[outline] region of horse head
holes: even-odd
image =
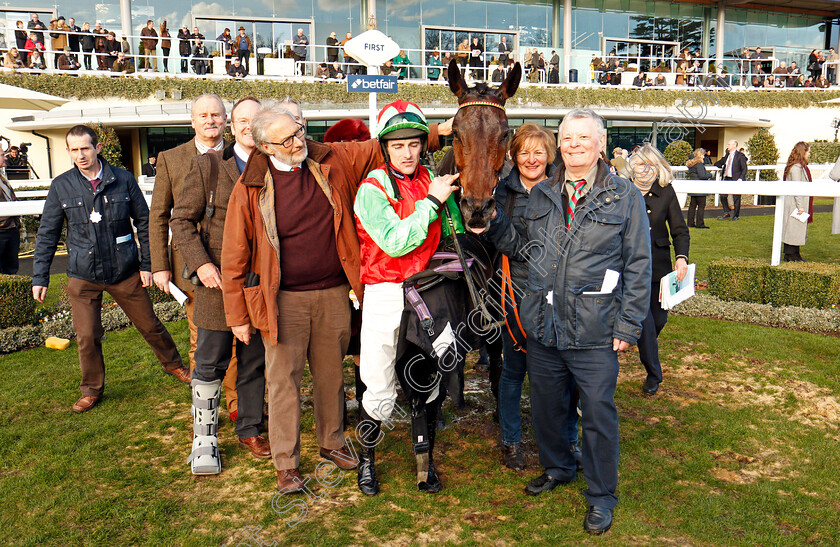
[[[460,173],[459,181],[462,188],[460,206],[466,227],[474,233],[480,233],[486,230],[495,206],[493,191],[498,181],[507,150],[509,129],[504,107],[507,99],[515,94],[523,73],[518,62],[498,88],[489,87],[484,83],[477,83],[472,87],[468,87],[454,58],[448,67],[448,79],[451,90],[458,99],[459,107],[453,122],[453,148],[455,163]]]

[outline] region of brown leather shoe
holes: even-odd
[[[91,396],[82,396],[72,407],[72,411],[76,413],[82,413],[87,411],[92,408],[100,401],[101,397]]]
[[[303,479],[298,469],[296,467],[295,469],[277,470],[278,484],[278,491],[286,491],[291,493],[296,492],[301,492],[302,490]]]
[[[181,382],[189,384],[192,379],[192,375],[190,369],[183,365],[178,368],[171,370],[163,370],[167,374],[171,375],[178,379]]]
[[[239,437],[239,443],[240,447],[249,449],[253,455],[258,458],[267,459],[271,457],[271,452],[269,442],[259,435],[254,437],[244,438]]]
[[[329,450],[324,448],[320,448],[320,456],[323,458],[333,462],[342,470],[351,470],[357,468],[359,461],[357,457],[353,456],[346,446],[344,446],[339,449]]]

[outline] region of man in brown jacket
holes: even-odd
[[[266,346],[266,369],[269,403],[269,440],[278,477],[278,489],[284,493],[300,491],[305,484],[300,474],[300,384],[307,357],[313,380],[316,432],[322,457],[345,469],[353,469],[359,461],[343,443],[343,388],[342,365],[350,334],[350,287],[363,302],[363,286],[360,281],[360,251],[353,210],[357,185],[369,171],[383,162],[378,141],[321,143],[305,139],[306,127],[298,104],[289,99],[277,104],[264,105],[251,124],[258,151],[253,154],[229,201],[222,252],[222,281],[226,319],[236,337],[247,344],[254,328],[260,331]],[[431,127],[430,144],[439,148],[437,123]]]
[[[138,70],[145,68],[148,72],[149,68],[156,72],[156,51],[158,34],[154,27],[154,23],[151,19],[147,21],[146,26],[141,31],[141,41],[144,47],[144,56],[138,64]]]
[[[188,271],[197,275],[202,283],[195,288],[195,309],[194,320],[198,330],[195,368],[192,381],[195,431],[191,459],[193,474],[213,474],[222,471],[215,431],[217,427],[217,413],[211,411],[219,406],[221,382],[232,359],[232,348],[235,347],[237,368],[236,379],[239,402],[236,430],[241,445],[260,458],[270,458],[269,443],[259,435],[258,427],[262,420],[265,389],[265,353],[261,338],[256,337],[246,344],[236,340],[225,322],[219,266],[221,262],[222,239],[229,197],[254,147],[250,126],[251,120],[259,108],[259,101],[251,96],[237,102],[231,112],[231,125],[235,143],[227,147],[222,154],[215,152],[194,156],[191,169],[177,199],[170,224],[174,241],[181,249]]]
[[[205,94],[194,99],[191,108],[191,120],[195,138],[173,149],[158,153],[157,170],[149,219],[150,228],[151,264],[155,286],[167,293],[171,292],[169,286],[170,281],[190,297],[186,304],[186,309],[190,332],[190,345],[189,358],[191,369],[195,367],[194,355],[196,346],[197,330],[193,321],[193,285],[188,278],[183,277],[185,264],[176,244],[169,246],[169,224],[172,209],[189,170],[192,157],[212,150],[221,151],[225,145],[223,138],[226,122],[225,106],[217,95]],[[227,392],[228,410],[232,412],[229,390]]]

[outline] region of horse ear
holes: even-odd
[[[448,67],[448,80],[450,88],[454,95],[459,99],[467,92],[468,88],[459,68],[456,60],[452,59]]]
[[[522,77],[522,70],[520,64],[517,62],[514,67],[509,73],[503,82],[499,85],[499,92],[503,100],[506,100],[514,95],[518,88]]]

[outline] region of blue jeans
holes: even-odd
[[[527,358],[530,381],[533,421],[541,464],[550,477],[561,480],[575,477],[576,463],[564,436],[565,424],[561,422],[569,407],[568,386],[574,378],[579,386],[582,411],[583,439],[582,453],[584,474],[588,488],[583,492],[589,504],[613,508],[618,502],[617,496],[619,449],[619,426],[617,409],[614,400],[619,366],[616,352],[609,348],[585,350],[560,350],[542,345],[537,340],[529,340]]]
[[[521,414],[520,409],[522,388],[526,373],[526,354],[521,351],[514,350],[514,343],[506,328],[502,326],[503,336],[503,348],[504,361],[499,384],[498,408],[503,445],[512,446],[520,444],[521,440]],[[562,433],[564,439],[568,439],[568,444],[578,444],[578,419],[577,404],[574,400],[573,394],[577,386],[573,378],[568,386],[569,404],[568,411],[564,420]]]

